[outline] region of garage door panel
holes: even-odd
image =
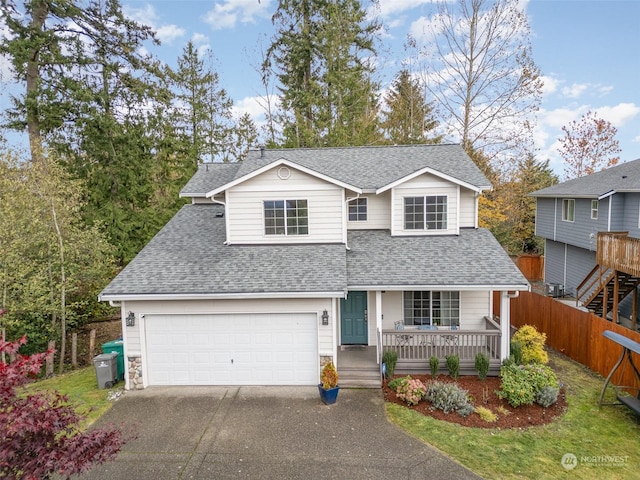
[[[151,385],[310,385],[317,383],[318,362],[316,314],[248,314],[244,315],[145,315],[148,378]]]

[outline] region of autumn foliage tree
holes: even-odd
[[[79,432],[79,424],[82,419],[71,406],[67,397],[56,392],[31,393],[23,388],[30,378],[40,372],[44,359],[53,352],[40,353],[29,356],[18,356],[18,349],[27,341],[25,336],[20,341],[10,343],[0,340],[0,351],[16,358],[12,363],[0,363],[0,478],[33,480],[47,478],[54,473],[68,480],[72,475],[88,471],[92,466],[115,458],[124,442],[122,434],[116,427],[96,429],[84,432]]]
[[[565,161],[564,175],[566,180],[581,177],[616,165],[621,157],[617,156],[621,151],[618,141],[615,137],[617,130],[611,123],[599,117],[596,112],[589,111],[577,121],[573,121],[562,128],[564,135],[560,140],[561,145],[558,151]]]

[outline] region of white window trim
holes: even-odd
[[[369,217],[368,210],[368,197],[360,197],[349,200],[347,207],[347,220],[350,222],[367,222]],[[364,206],[365,210],[364,214],[366,218],[364,219],[357,219],[353,220],[349,217],[351,217],[350,207],[351,209],[352,203],[356,208],[358,207],[357,202],[360,201],[364,201]],[[357,211],[356,214],[357,216]]]
[[[561,211],[562,217],[562,221],[567,222],[573,223],[575,220],[575,199],[563,199],[562,202],[562,207]],[[568,218],[568,214],[569,210],[568,206],[571,202],[573,205],[573,207],[572,211],[573,215],[571,219]],[[566,211],[565,208],[565,203],[567,206]],[[566,216],[565,218],[565,214],[567,214]]]
[[[306,198],[287,198],[285,199],[280,198],[276,199],[262,199],[262,233],[264,238],[285,237],[295,237],[293,238],[309,236],[310,229],[309,214],[309,200]],[[287,212],[286,205],[286,201],[300,201],[302,200],[306,201],[307,205],[307,234],[288,234],[288,229],[286,213]],[[285,215],[284,220],[285,218],[285,234],[266,234],[265,202],[278,202],[280,201],[284,202],[285,206],[284,209]]]
[[[434,318],[433,317],[434,303],[433,294],[438,293],[442,295],[444,293],[451,295],[453,293],[458,293],[458,313],[457,322],[456,326],[460,327],[461,316],[460,318],[461,306],[461,298],[460,291],[456,290],[404,290],[402,297],[402,311],[403,319],[402,321],[405,326],[414,326],[416,325],[412,323],[407,325],[407,319],[405,315],[405,305],[406,295],[409,293],[413,293],[417,291],[422,292],[429,292],[429,325],[433,325]],[[452,318],[450,318],[450,327]]]
[[[596,220],[598,219],[599,201],[597,200],[591,200],[591,218],[592,220]],[[595,209],[594,206],[594,201],[595,203]],[[575,209],[574,212],[575,214]]]
[[[432,193],[434,194],[412,195],[407,195],[402,197],[402,230],[406,232],[448,232],[450,225],[450,221],[449,217],[450,211],[450,200],[448,194]],[[427,228],[426,209],[426,197],[445,197],[446,201],[446,228]],[[423,215],[424,227],[421,229],[410,229],[406,228],[406,221],[405,202],[407,198],[424,198],[424,210]]]

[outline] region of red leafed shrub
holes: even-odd
[[[11,479],[43,479],[54,473],[68,479],[71,475],[89,470],[92,466],[114,458],[124,443],[121,431],[113,427],[80,432],[78,425],[82,419],[69,404],[68,397],[55,392],[28,394],[22,387],[29,382],[29,378],[39,372],[46,356],[52,352],[23,356],[17,354],[18,348],[27,341],[25,337],[17,342],[0,342],[0,352],[16,355],[16,361],[7,364],[0,362],[0,477]]]

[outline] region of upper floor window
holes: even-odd
[[[266,235],[303,235],[308,234],[308,215],[307,200],[271,200],[263,202],[264,206],[264,222]]]
[[[460,300],[459,292],[455,291],[404,291],[404,321],[405,325],[428,325],[451,326],[459,326],[460,314]]]
[[[598,219],[598,211],[599,201],[597,200],[592,200],[591,203],[591,219],[596,220]]]
[[[439,195],[437,196],[411,197],[405,197],[404,202],[404,221],[405,229],[410,230],[443,230],[447,229],[447,195]]]
[[[563,199],[562,212],[562,220],[564,221],[573,222],[575,214],[575,199]]]
[[[348,217],[349,221],[367,221],[367,198],[357,198],[350,201],[348,205]]]

